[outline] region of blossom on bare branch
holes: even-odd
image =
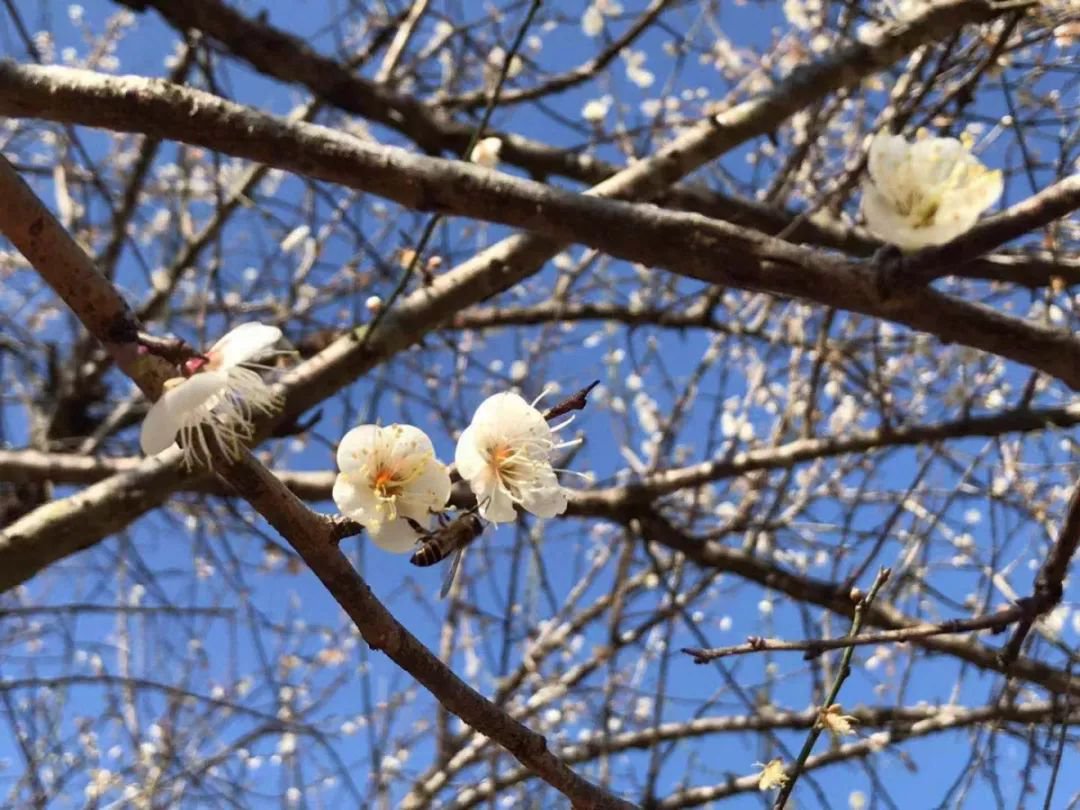
[[[878,133],[871,143],[868,161],[869,178],[863,188],[862,208],[869,228],[878,237],[907,251],[947,242],[970,229],[981,214],[1001,196],[1003,184],[1001,171],[988,170],[971,152],[970,139],[918,137],[913,143],[896,134]]]
[[[430,525],[432,513],[442,510],[450,494],[450,478],[445,466],[437,460],[430,438],[420,429],[410,425],[394,424],[386,427],[362,425],[348,432],[337,449],[337,461],[340,472],[333,486],[333,499],[343,514],[363,524],[377,546],[393,553],[406,553],[415,545],[418,536],[408,520],[426,528]]]
[[[179,435],[183,450],[185,465],[190,468],[199,462],[210,465],[215,447],[231,460],[239,458],[246,444],[254,435],[253,421],[258,414],[271,415],[281,407],[281,399],[260,376],[256,360],[267,353],[282,337],[281,329],[253,322],[236,327],[224,336],[201,358],[190,359],[184,366],[188,376],[166,380],[164,393],[153,405],[142,423],[139,443],[147,455],[157,455],[171,447]]]

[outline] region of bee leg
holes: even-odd
[[[420,537],[425,537],[430,533],[414,519],[408,517],[402,516],[403,518],[417,534]]]

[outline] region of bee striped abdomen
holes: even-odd
[[[420,544],[410,559],[411,564],[421,567],[429,567],[443,560],[453,552],[466,546],[483,532],[483,522],[474,513],[466,513],[447,525],[421,536]]]
[[[446,553],[438,547],[436,542],[430,540],[420,544],[420,545],[410,558],[410,562],[414,565],[421,567],[428,567],[433,565],[445,558]]]

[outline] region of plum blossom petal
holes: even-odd
[[[375,544],[385,551],[398,554],[405,553],[415,550],[418,536],[415,530],[402,518],[384,523],[376,534],[371,534],[372,539]]]
[[[540,517],[553,517],[565,511],[567,504],[566,493],[558,481],[551,463],[552,452],[557,448],[551,428],[540,412],[515,393],[505,392],[488,397],[476,410],[471,425],[463,431],[456,447],[455,461],[459,473],[469,484],[476,496],[481,517],[494,523],[509,522],[515,518],[515,505]]]
[[[486,137],[479,141],[474,147],[471,153],[470,158],[471,162],[483,167],[491,169],[495,168],[498,163],[501,150],[503,144],[502,139],[495,137]]]
[[[207,410],[208,402],[222,393],[228,385],[226,372],[205,372],[188,379],[179,377],[168,380],[165,384],[163,393],[150,409],[141,426],[140,443],[143,452],[151,456],[159,454],[174,444],[177,434],[183,426],[187,416]]]
[[[408,552],[416,543],[418,536],[409,519],[425,529],[430,526],[432,513],[441,511],[449,497],[451,485],[448,470],[436,459],[430,438],[420,429],[410,425],[393,424],[389,426],[362,425],[347,432],[337,450],[338,475],[331,494],[341,513],[364,525],[375,544],[394,553]]]
[[[544,472],[537,476],[536,486],[523,492],[521,504],[525,510],[539,517],[546,518],[554,517],[565,512],[568,502],[565,489],[559,485],[554,471]]]
[[[598,36],[603,31],[606,16],[616,16],[623,13],[623,8],[617,0],[593,0],[582,15],[581,23],[583,32],[590,38]]]
[[[190,468],[199,462],[209,465],[216,449],[230,459],[238,459],[254,434],[253,420],[260,414],[270,415],[281,407],[281,399],[248,363],[271,348],[282,337],[279,329],[256,323],[248,323],[235,328],[218,341],[199,362],[188,368],[189,376],[172,378],[165,383],[163,393],[148,411],[140,430],[140,444],[146,455],[156,455],[168,449],[179,439],[182,446],[184,466]]]
[[[908,142],[902,136],[880,133],[872,141],[868,156],[868,180],[864,183],[862,207],[867,226],[876,236],[906,251],[948,242],[970,229],[981,214],[1000,197],[1003,187],[1001,172],[988,170],[970,151],[970,139],[920,137],[914,142]]]
[[[212,368],[228,368],[237,366],[255,359],[266,352],[283,337],[280,328],[265,325],[257,322],[249,322],[237,326],[216,342],[207,353]]]

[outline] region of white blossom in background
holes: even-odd
[[[253,361],[266,354],[283,337],[280,329],[251,321],[236,327],[219,340],[204,356],[206,361],[198,364],[190,376],[167,379],[161,397],[153,404],[142,423],[140,441],[144,454],[154,456],[170,448],[179,436],[182,441],[184,465],[190,468],[199,460],[209,466],[211,459],[211,440],[229,459],[238,459],[254,432],[252,422],[258,414],[270,415],[281,407],[281,397],[274,393],[256,370],[262,367]]]
[[[412,550],[418,534],[405,518],[410,519],[426,529],[430,526],[432,513],[441,511],[449,498],[451,485],[448,470],[436,458],[431,440],[422,430],[410,425],[394,424],[384,427],[369,424],[354,428],[343,437],[337,451],[337,463],[340,471],[333,486],[332,497],[342,514],[362,524],[376,545],[395,554]]]
[[[912,143],[899,136],[880,132],[871,143],[868,159],[869,177],[863,188],[862,208],[869,230],[881,239],[907,251],[948,242],[971,228],[981,214],[999,198],[1004,188],[1001,171],[987,169],[971,152],[971,137],[959,139],[920,136]]]
[[[502,140],[497,137],[488,137],[477,142],[472,151],[470,157],[471,162],[486,168],[492,169],[497,166],[502,146]]]
[[[781,758],[774,758],[766,764],[754,763],[762,769],[758,777],[758,787],[760,791],[768,791],[773,789],[782,787],[789,781],[789,777],[786,775],[784,763]]]
[[[291,732],[286,732],[280,736],[277,748],[277,752],[280,756],[285,757],[291,756],[295,753],[297,746],[297,738],[295,734]]]
[[[484,80],[486,85],[492,86],[497,83],[506,59],[506,52],[502,47],[496,46],[489,53],[484,65]],[[511,59],[506,75],[507,79],[512,79],[519,75],[522,71],[524,64],[520,56],[516,55]]]
[[[568,497],[557,479],[551,461],[552,451],[575,443],[555,444],[554,432],[569,423],[569,419],[553,430],[538,410],[515,393],[505,392],[488,397],[478,408],[471,423],[463,432],[457,444],[455,458],[458,472],[469,484],[478,501],[480,516],[495,523],[515,520],[515,504],[540,517],[552,517],[565,511]]]
[[[621,54],[626,65],[626,76],[632,83],[641,88],[647,88],[655,82],[655,75],[644,67],[647,56],[646,51],[626,50]]]
[[[623,13],[623,7],[615,0],[593,0],[582,15],[581,23],[583,32],[589,37],[595,37],[601,34],[605,25],[605,16],[616,16]]]
[[[606,96],[588,101],[583,107],[581,112],[583,119],[591,123],[596,124],[602,121],[607,115],[610,109],[612,101],[612,97]]]
[[[823,5],[822,0],[783,0],[783,13],[791,25],[801,30],[809,30],[820,24],[823,16]]]
[[[856,717],[841,714],[843,708],[838,704],[832,704],[820,715],[820,726],[827,731],[835,738],[856,734],[854,725]]]

